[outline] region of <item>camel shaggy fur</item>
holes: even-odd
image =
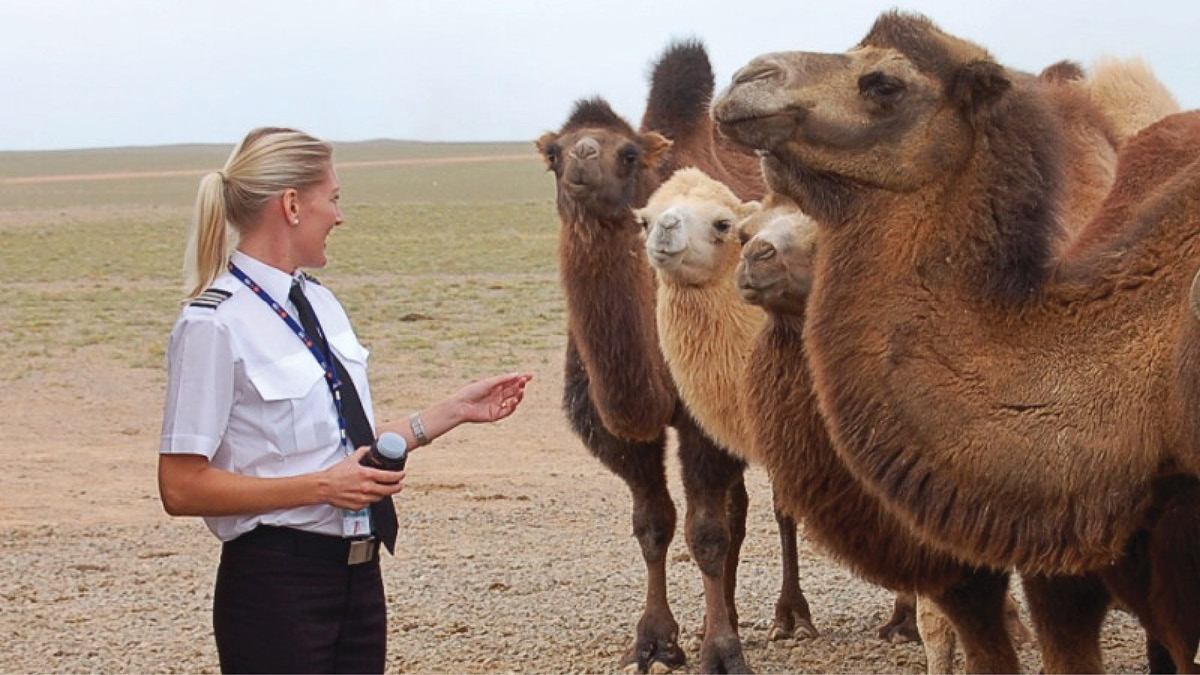
[[[855,475],[925,540],[976,564],[1018,568],[1028,574],[1097,574],[1182,670],[1200,669],[1192,660],[1200,635],[1200,590],[1191,562],[1200,540],[1200,528],[1186,515],[1198,492],[1200,420],[1195,414],[1196,345],[1187,294],[1200,257],[1200,113],[1173,115],[1141,131],[1122,146],[1113,188],[1089,228],[1109,233],[1083,254],[1058,260],[1053,241],[1062,234],[1064,133],[1045,87],[1007,71],[978,46],[942,32],[923,17],[890,12],[880,18],[859,46],[845,54],[780,53],[762,56],[741,70],[713,108],[723,131],[744,145],[763,151],[768,180],[820,223],[817,256],[804,340],[820,406],[837,451]],[[1097,633],[1105,608],[1093,578],[1079,576],[1072,620],[1045,619],[1068,604],[1039,583],[1025,585],[1041,639],[1093,653],[1091,668],[1098,668]],[[1046,670],[1069,667],[1061,653],[1048,655]]]
[[[749,343],[750,353],[744,388],[758,414],[754,419],[755,440],[769,465],[773,481],[790,497],[789,507],[804,515],[806,531],[813,542],[862,577],[890,588],[916,591],[917,619],[930,673],[953,673],[956,636],[951,621],[939,607],[939,602],[949,602],[958,619],[996,610],[992,603],[976,606],[971,601],[975,572],[970,566],[959,564],[905,532],[904,525],[858,483],[839,460],[821,421],[803,357],[802,333],[805,307],[812,284],[817,225],[787,199],[773,194],[766,198],[767,207],[738,224],[739,235],[745,242],[736,272],[737,286],[743,299],[766,310],[768,320],[764,330]],[[1002,637],[997,634],[996,618],[983,616],[988,622],[972,619],[969,624],[990,626],[983,637],[991,646],[977,647],[971,642],[981,637],[971,630],[964,638],[967,671],[995,668],[1009,670],[1016,667],[978,654],[1004,650]],[[1011,597],[1005,600],[1003,621],[1011,638],[1018,644],[1031,638]],[[929,563],[940,579],[916,573],[915,566]]]
[[[679,629],[667,601],[665,562],[677,521],[665,479],[664,456],[668,425],[676,429],[686,500],[685,537],[705,582],[705,625],[700,668],[708,672],[748,671],[741,648],[734,597],[738,559],[745,530],[747,499],[743,476],[746,463],[712,443],[682,407],[658,346],[655,324],[655,282],[632,213],[681,162],[694,162],[716,173],[739,173],[750,195],[764,191],[754,158],[743,150],[734,151],[715,142],[707,107],[715,82],[703,47],[693,42],[670,47],[655,68],[642,131],[635,131],[600,99],[580,101],[561,130],[545,134],[536,143],[556,181],[557,203],[562,225],[559,247],[561,277],[568,311],[568,340],[565,366],[564,409],[573,427],[589,450],[628,484],[634,501],[633,525],[647,566],[647,598],[634,643],[621,664],[641,672],[681,666],[685,657],[677,642]],[[800,621],[811,625],[810,611],[797,582],[794,522],[791,530],[790,576],[786,534],[780,533],[785,545],[785,581],[776,612],[777,626],[787,630]],[[748,163],[756,168],[753,174],[737,168]]]
[[[750,391],[767,375],[746,376],[751,349],[767,318],[763,308],[743,302],[734,281],[742,251],[736,224],[758,209],[757,202],[741,202],[728,188],[697,169],[682,169],[660,187],[636,214],[647,230],[647,254],[659,277],[657,313],[660,343],[683,401],[709,436],[755,463],[762,463],[764,453],[775,453],[771,466],[790,461],[795,463],[782,472],[792,484],[781,487],[781,494],[805,493],[794,501],[780,502],[796,518],[804,517],[811,537],[864,576],[898,590],[940,593],[975,572],[967,567],[945,574],[935,583],[917,584],[894,559],[909,552],[893,546],[904,539],[902,524],[890,520],[875,500],[840,499],[823,489],[805,490],[806,483],[839,482],[843,494],[862,490],[847,473],[796,475],[815,465],[793,451],[796,443],[818,445],[836,460],[818,416],[793,415],[803,410],[789,405],[784,413],[773,413],[779,392],[771,390],[751,401]],[[971,670],[1016,668],[1015,652],[1006,647],[1002,621],[997,621],[988,646],[980,648],[969,631],[964,641]],[[953,666],[954,637],[936,609],[926,609],[924,626],[930,673]],[[784,251],[770,256],[761,241],[753,241],[743,280],[764,277],[761,267],[811,253],[802,241],[787,247],[777,239],[775,243]],[[812,224],[795,208],[775,203],[746,222],[752,230],[754,221],[764,218],[796,227]],[[788,420],[788,426],[762,442],[751,433],[757,417]],[[952,606],[959,619],[970,617],[969,625],[988,625],[971,603]],[[804,259],[789,262],[780,277],[804,285]],[[794,360],[803,354],[798,339],[790,351],[771,354],[777,360]],[[872,538],[889,549],[873,548],[865,557],[859,545]],[[788,295],[802,316],[803,291],[789,290]],[[972,585],[968,580],[958,592],[970,600]],[[1010,599],[1007,607],[995,606],[1007,616],[1016,615]],[[760,357],[767,369],[787,370]],[[989,649],[998,650],[999,656],[979,656]],[[815,505],[814,500],[834,497],[827,502]],[[803,421],[816,421],[815,427],[807,428]],[[879,550],[889,550],[893,555],[879,556]],[[989,579],[987,591],[994,591],[994,581]],[[920,549],[913,539],[908,547]]]

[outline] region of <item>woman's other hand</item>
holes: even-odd
[[[512,414],[523,400],[526,383],[532,379],[532,374],[511,373],[482,379],[467,385],[454,394],[453,399],[457,402],[463,422],[493,422],[501,420]]]

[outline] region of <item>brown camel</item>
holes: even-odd
[[[952,673],[957,629],[951,628],[956,622],[965,626],[961,638],[967,672],[1016,672],[1018,664],[1008,638],[1021,642],[1030,638],[1010,597],[997,606],[995,594],[1003,592],[1002,574],[979,570],[921,542],[851,475],[835,452],[818,411],[810,376],[803,358],[802,334],[805,308],[811,287],[816,225],[786,198],[769,194],[765,208],[739,224],[739,237],[745,240],[736,274],[738,289],[745,300],[766,310],[768,319],[763,331],[751,342],[744,387],[753,410],[752,431],[782,500],[797,514],[803,514],[809,540],[863,578],[886,587],[918,594],[918,617],[929,673]]]
[[[665,479],[664,456],[667,426],[676,428],[686,501],[685,537],[705,581],[705,625],[700,657],[703,671],[748,671],[741,647],[734,597],[738,559],[745,532],[747,497],[744,482],[744,462],[713,444],[681,406],[656,341],[654,281],[632,213],[677,166],[690,162],[722,175],[757,177],[757,161],[752,155],[714,144],[707,106],[715,86],[706,53],[699,44],[687,43],[670,47],[655,68],[643,129],[637,133],[599,98],[579,102],[563,127],[536,142],[555,178],[562,226],[559,249],[561,275],[568,311],[568,341],[565,368],[564,409],[575,430],[591,452],[628,484],[634,501],[633,524],[647,567],[647,598],[634,643],[621,662],[640,671],[681,666],[684,660],[666,590],[666,554],[675,529],[675,512]],[[798,582],[794,520],[779,518],[785,560],[783,588],[775,611],[779,631],[811,630],[811,614]],[[759,177],[756,188],[742,187],[751,195],[765,190]]]
[[[1098,575],[1112,593],[1136,614],[1151,637],[1152,667],[1167,652],[1179,670],[1200,670],[1192,660],[1200,635],[1200,590],[1192,563],[1200,538],[1192,507],[1200,498],[1196,386],[1197,351],[1187,293],[1200,258],[1200,112],[1171,116],[1138,133],[1122,147],[1113,188],[1089,228],[1108,233],[1081,254],[1055,259],[1064,202],[1061,122],[1043,87],[998,65],[984,49],[941,31],[923,16],[886,12],[856,48],[844,54],[779,53],[760,57],[741,70],[713,107],[723,133],[763,153],[768,180],[819,222],[817,260],[803,339],[820,407],[837,451],[853,474],[927,541],[975,564],[1021,569],[1048,670],[1099,666],[1098,629],[1107,605],[1094,576],[1053,577],[1064,574]]]

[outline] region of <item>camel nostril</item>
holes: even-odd
[[[592,159],[600,155],[600,147],[598,142],[589,136],[579,140],[573,148],[571,154],[574,158],[582,160]]]
[[[736,72],[733,77],[734,84],[743,84],[754,81],[759,80],[776,78],[782,76],[783,72],[779,66],[772,61],[762,58],[753,61]]]
[[[662,229],[671,230],[680,228],[682,224],[681,218],[674,214],[665,214],[659,218],[658,224]]]
[[[763,241],[752,241],[743,248],[742,258],[751,262],[760,262],[768,260],[775,256],[777,252],[776,248],[772,245]]]

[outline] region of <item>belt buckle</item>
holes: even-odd
[[[375,545],[376,541],[373,537],[366,539],[359,539],[350,541],[349,551],[347,565],[356,565],[372,561],[375,556]]]

